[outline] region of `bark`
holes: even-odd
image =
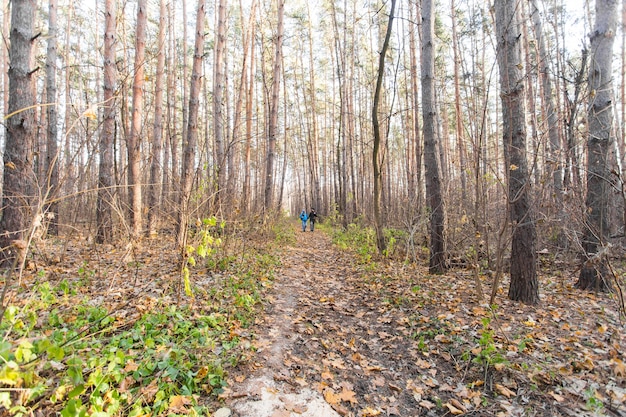
[[[58,204],[56,200],[58,195],[59,177],[58,139],[57,90],[56,76],[57,44],[58,40],[57,35],[57,12],[58,6],[57,0],[49,0],[49,14],[48,37],[46,61],[46,93],[47,135],[46,158],[45,171],[46,175],[47,187],[46,191],[48,203],[45,209],[49,220],[48,229],[48,233],[54,236],[58,235]]]
[[[460,55],[456,20],[456,10],[455,1],[453,0],[451,2],[452,33],[454,60],[454,84],[455,98],[454,102],[455,106],[455,130],[458,153],[461,182],[461,196],[464,210],[467,200],[467,182],[466,165],[464,129],[463,126],[463,114],[461,111],[461,101],[459,76],[460,68]]]
[[[225,192],[226,168],[226,164],[224,132],[224,123],[225,119],[224,110],[225,59],[226,45],[226,16],[227,0],[219,0],[218,8],[216,42],[214,54],[213,104],[214,135],[216,159],[214,169],[215,193],[215,204],[217,209],[223,199],[221,193]]]
[[[278,110],[280,99],[280,87],[282,54],[282,47],[284,32],[283,20],[284,14],[284,0],[278,0],[277,19],[277,29],[275,37],[275,54],[273,63],[272,84],[269,119],[265,179],[264,202],[264,210],[270,211],[274,208],[273,204],[274,180],[274,163],[278,130]]]
[[[511,281],[508,295],[510,299],[536,305],[539,301],[538,283],[536,271],[536,239],[535,222],[530,197],[530,182],[526,152],[526,115],[522,47],[521,16],[516,0],[502,0],[495,4],[497,43],[497,59],[500,73],[501,99],[503,118],[503,141],[506,166],[508,173],[508,198],[510,218],[513,226],[510,273]]]
[[[591,35],[591,54],[588,83],[590,100],[588,110],[589,136],[587,142],[587,185],[586,208],[586,226],[584,231],[582,244],[584,252],[583,266],[576,287],[582,289],[606,290],[611,287],[605,249],[609,235],[609,209],[612,185],[612,180],[610,151],[614,143],[612,55],[617,25],[617,0],[597,0],[595,28]]]
[[[439,165],[438,149],[438,140],[436,126],[437,109],[435,101],[434,84],[435,86],[434,33],[435,13],[433,9],[433,2],[429,0],[422,0],[422,45],[421,66],[422,104],[424,147],[424,158],[426,190],[426,202],[428,211],[430,215],[430,239],[429,246],[430,252],[429,267],[430,273],[443,273],[447,268],[447,257],[445,245],[445,210],[442,189],[441,169]]]
[[[184,248],[186,242],[189,211],[191,194],[195,170],[195,159],[197,144],[198,128],[199,97],[201,88],[202,60],[204,47],[205,0],[198,0],[198,4],[196,20],[196,32],[189,98],[189,112],[188,125],[186,130],[187,134],[183,155],[183,166],[181,178],[181,193],[179,207],[179,213],[177,235],[177,241],[180,248]]]
[[[157,64],[155,83],[154,112],[153,128],[152,149],[150,161],[150,179],[148,189],[148,227],[147,231],[149,236],[155,235],[157,231],[157,214],[160,198],[160,190],[161,166],[163,142],[163,95],[164,89],[165,67],[166,27],[167,10],[165,0],[160,0],[159,5],[159,22],[158,41]]]
[[[32,44],[34,37],[34,22],[36,5],[33,0],[15,0],[12,2],[9,59],[9,98],[6,125],[6,139],[4,155],[3,209],[0,224],[0,247],[5,265],[15,260],[21,247],[25,249],[24,245],[13,245],[13,242],[22,240],[29,225],[28,217],[31,213],[33,172],[33,146],[36,132],[34,107],[35,103],[33,69]]]
[[[115,37],[116,17],[115,0],[106,0],[105,7],[104,62],[104,95],[103,120],[99,146],[100,156],[98,183],[97,210],[97,226],[96,241],[100,243],[111,242],[113,238],[112,205],[113,201],[113,167],[114,153],[113,144],[115,125],[115,102],[116,76],[115,53]]]
[[[242,206],[245,213],[248,213],[250,209],[251,183],[250,167],[251,163],[251,154],[253,130],[252,126],[254,93],[255,53],[254,37],[255,29],[256,1],[253,0],[249,21],[248,46],[250,49],[250,64],[249,73],[246,89],[246,116],[244,162],[244,182],[242,192]]]
[[[382,47],[379,56],[379,61],[376,86],[373,102],[372,117],[373,129],[374,137],[372,159],[374,178],[374,215],[376,234],[376,240],[378,251],[382,254],[386,249],[386,243],[383,231],[383,225],[381,213],[381,188],[382,184],[381,165],[379,153],[381,142],[380,124],[378,118],[381,93],[385,69],[385,59],[389,45],[392,30],[396,1],[391,0],[391,9],[389,14],[387,27]]]
[[[134,68],[134,72],[132,92],[132,112],[131,131],[127,138],[128,170],[129,201],[130,209],[130,228],[131,236],[135,239],[139,238],[142,230],[142,187],[141,158],[143,102],[144,69],[147,16],[147,0],[138,0],[137,11]]]
[[[554,100],[552,81],[550,74],[550,62],[546,44],[544,37],[542,21],[539,12],[537,0],[531,0],[531,14],[533,21],[535,34],[539,55],[538,60],[539,76],[542,83],[542,87],[544,106],[544,119],[547,123],[550,147],[550,166],[552,171],[553,197],[558,220],[561,221],[563,217],[563,162],[561,157],[562,145],[561,136],[559,132],[558,110]],[[559,245],[562,246],[564,237],[561,231],[562,225],[559,223]]]

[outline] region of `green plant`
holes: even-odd
[[[503,364],[508,363],[500,351],[499,347],[495,343],[493,330],[489,329],[491,319],[485,316],[482,320],[482,328],[480,337],[477,343],[478,345],[470,352],[475,355],[472,362],[482,366],[485,374],[485,381],[487,378],[487,374],[491,366],[498,364]]]

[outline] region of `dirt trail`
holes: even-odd
[[[240,386],[233,387],[230,406],[237,417],[311,417],[397,415],[407,416],[420,415],[418,402],[421,398],[410,390],[412,378],[417,377],[413,359],[417,354],[401,333],[407,334],[405,319],[394,316],[391,311],[381,306],[379,282],[365,283],[352,257],[334,249],[328,237],[319,232],[298,232],[296,247],[286,249],[282,257],[282,267],[276,278],[264,319],[256,329],[258,353],[253,367]]]

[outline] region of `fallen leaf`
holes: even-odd
[[[323,392],[324,400],[325,398],[326,402],[332,406],[334,405],[338,405],[341,401],[341,399],[339,395],[335,393],[333,389],[331,388],[326,388]]]
[[[370,407],[367,407],[361,411],[361,416],[366,417],[373,417],[378,416],[382,413],[380,410],[374,409]]]
[[[427,400],[423,400],[419,402],[419,404],[420,406],[429,410],[430,410],[435,407],[437,405]]]
[[[181,414],[187,414],[188,410],[186,406],[191,405],[191,399],[187,396],[176,395],[170,398],[169,406],[168,410],[174,413]]]
[[[510,398],[516,396],[516,393],[512,391],[508,388],[500,384],[495,384],[495,387],[498,392],[508,398]]]
[[[457,408],[451,404],[449,403],[445,403],[444,406],[449,410],[451,414],[455,415],[459,415],[464,413],[463,411]]]
[[[549,394],[551,396],[558,402],[562,402],[566,399],[563,396],[556,393],[552,391],[550,391]]]
[[[612,360],[612,362],[614,366],[613,368],[613,372],[616,377],[620,377],[622,378],[626,377],[626,365],[620,359],[616,358]]]
[[[350,390],[345,387],[343,387],[342,391],[339,395],[340,399],[345,402],[349,402],[353,405],[357,404],[356,394],[354,391]]]

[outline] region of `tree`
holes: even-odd
[[[226,162],[224,132],[224,87],[226,74],[225,73],[226,33],[226,18],[227,0],[219,0],[218,11],[218,21],[216,31],[216,41],[214,53],[213,101],[213,115],[214,123],[213,127],[214,133],[216,158],[214,170],[216,174],[214,179],[216,183],[216,203],[223,200],[221,193],[225,192],[226,170]]]
[[[137,9],[136,34],[135,45],[134,70],[132,93],[132,120],[130,133],[127,138],[128,170],[129,200],[130,199],[130,226],[132,238],[137,238],[140,236],[142,227],[142,189],[141,185],[142,181],[141,168],[141,135],[143,108],[143,95],[146,33],[147,17],[147,0],[138,0]]]
[[[33,33],[36,6],[34,0],[16,0],[12,2],[9,59],[9,98],[6,125],[6,140],[3,160],[4,164],[3,202],[2,217],[0,224],[0,247],[2,251],[2,261],[7,262],[13,261],[19,253],[15,250],[24,247],[16,242],[23,239],[28,225],[27,217],[32,203],[33,157],[33,146],[36,128],[35,121],[34,71],[32,65],[32,44],[36,37]]]
[[[282,56],[282,47],[284,32],[284,26],[283,22],[284,12],[284,0],[278,0],[277,19],[277,26],[275,38],[275,54],[273,63],[272,86],[270,101],[268,136],[266,160],[264,203],[265,210],[273,210],[274,173],[274,164],[278,126],[278,112],[279,102]]]
[[[529,304],[535,304],[539,302],[538,282],[536,272],[536,235],[534,217],[530,199],[530,189],[531,185],[527,167],[526,146],[526,116],[522,48],[522,38],[520,10],[517,0],[503,0],[495,3],[495,10],[497,45],[497,58],[500,76],[501,98],[503,117],[503,140],[506,168],[508,172],[508,194],[509,214],[513,227],[511,255],[509,298]]]
[[[115,124],[116,104],[115,98],[116,80],[115,50],[116,20],[115,0],[106,0],[105,5],[105,26],[103,59],[104,63],[104,107],[102,128],[100,138],[99,150],[100,156],[98,182],[97,209],[97,226],[96,241],[100,243],[111,242],[113,238],[112,203],[113,197],[113,167],[114,153],[113,144]]]
[[[434,44],[435,40],[434,35],[435,14],[432,0],[422,0],[422,44],[421,65],[422,109],[424,144],[424,157],[427,209],[430,215],[430,238],[429,247],[430,251],[429,268],[430,273],[443,273],[447,268],[447,264],[445,244],[445,212],[442,188],[441,170],[437,151],[438,139],[436,125],[437,108],[435,101],[434,81],[435,73]]]
[[[380,253],[386,250],[386,244],[383,232],[383,228],[381,212],[381,193],[382,183],[381,164],[379,152],[381,141],[380,126],[378,118],[380,100],[385,69],[385,58],[389,45],[392,29],[396,0],[391,0],[391,9],[389,14],[387,27],[385,36],[379,57],[379,63],[372,112],[372,121],[374,137],[372,158],[374,177],[374,213],[377,247]]]
[[[531,14],[534,26],[535,34],[539,55],[538,60],[539,72],[539,76],[542,83],[542,88],[544,107],[544,118],[547,122],[547,127],[551,152],[550,159],[552,170],[553,182],[553,196],[559,221],[563,220],[563,162],[561,157],[562,145],[561,136],[559,130],[558,112],[553,93],[552,80],[550,74],[550,63],[546,43],[544,37],[542,21],[539,13],[538,0],[531,0]],[[563,243],[564,237],[561,230],[559,232],[559,244]],[[563,225],[558,224],[560,230]]]
[[[160,0],[159,5],[159,22],[158,41],[157,64],[155,83],[154,110],[153,131],[151,161],[150,178],[148,196],[148,236],[156,235],[157,219],[156,213],[159,202],[161,172],[161,163],[163,143],[163,101],[165,70],[166,25],[167,11],[165,0]]]
[[[48,233],[52,235],[58,235],[58,204],[56,201],[59,183],[59,169],[58,148],[57,143],[58,139],[57,96],[56,76],[57,44],[57,0],[49,0],[49,19],[48,36],[46,60],[46,95],[47,105],[46,109],[47,117],[47,136],[46,159],[45,169],[47,180],[47,188],[46,193],[50,202],[46,210],[51,220],[48,227]]]
[[[582,245],[584,252],[583,264],[576,287],[582,289],[606,290],[611,286],[608,280],[608,268],[604,249],[609,235],[609,202],[612,194],[610,150],[614,144],[613,107],[613,78],[612,67],[613,47],[617,26],[617,0],[596,0],[596,13],[595,28],[591,35],[591,56],[588,81],[590,96],[588,112],[589,135],[587,141],[587,168],[586,225],[583,235]]]
[[[189,98],[189,110],[188,125],[186,131],[187,135],[183,153],[183,166],[181,178],[181,192],[179,206],[179,212],[177,236],[177,241],[180,248],[184,248],[186,243],[189,209],[195,169],[195,158],[197,145],[198,129],[199,97],[201,88],[202,66],[202,59],[204,51],[205,0],[198,0],[198,4],[196,20],[196,32]]]

